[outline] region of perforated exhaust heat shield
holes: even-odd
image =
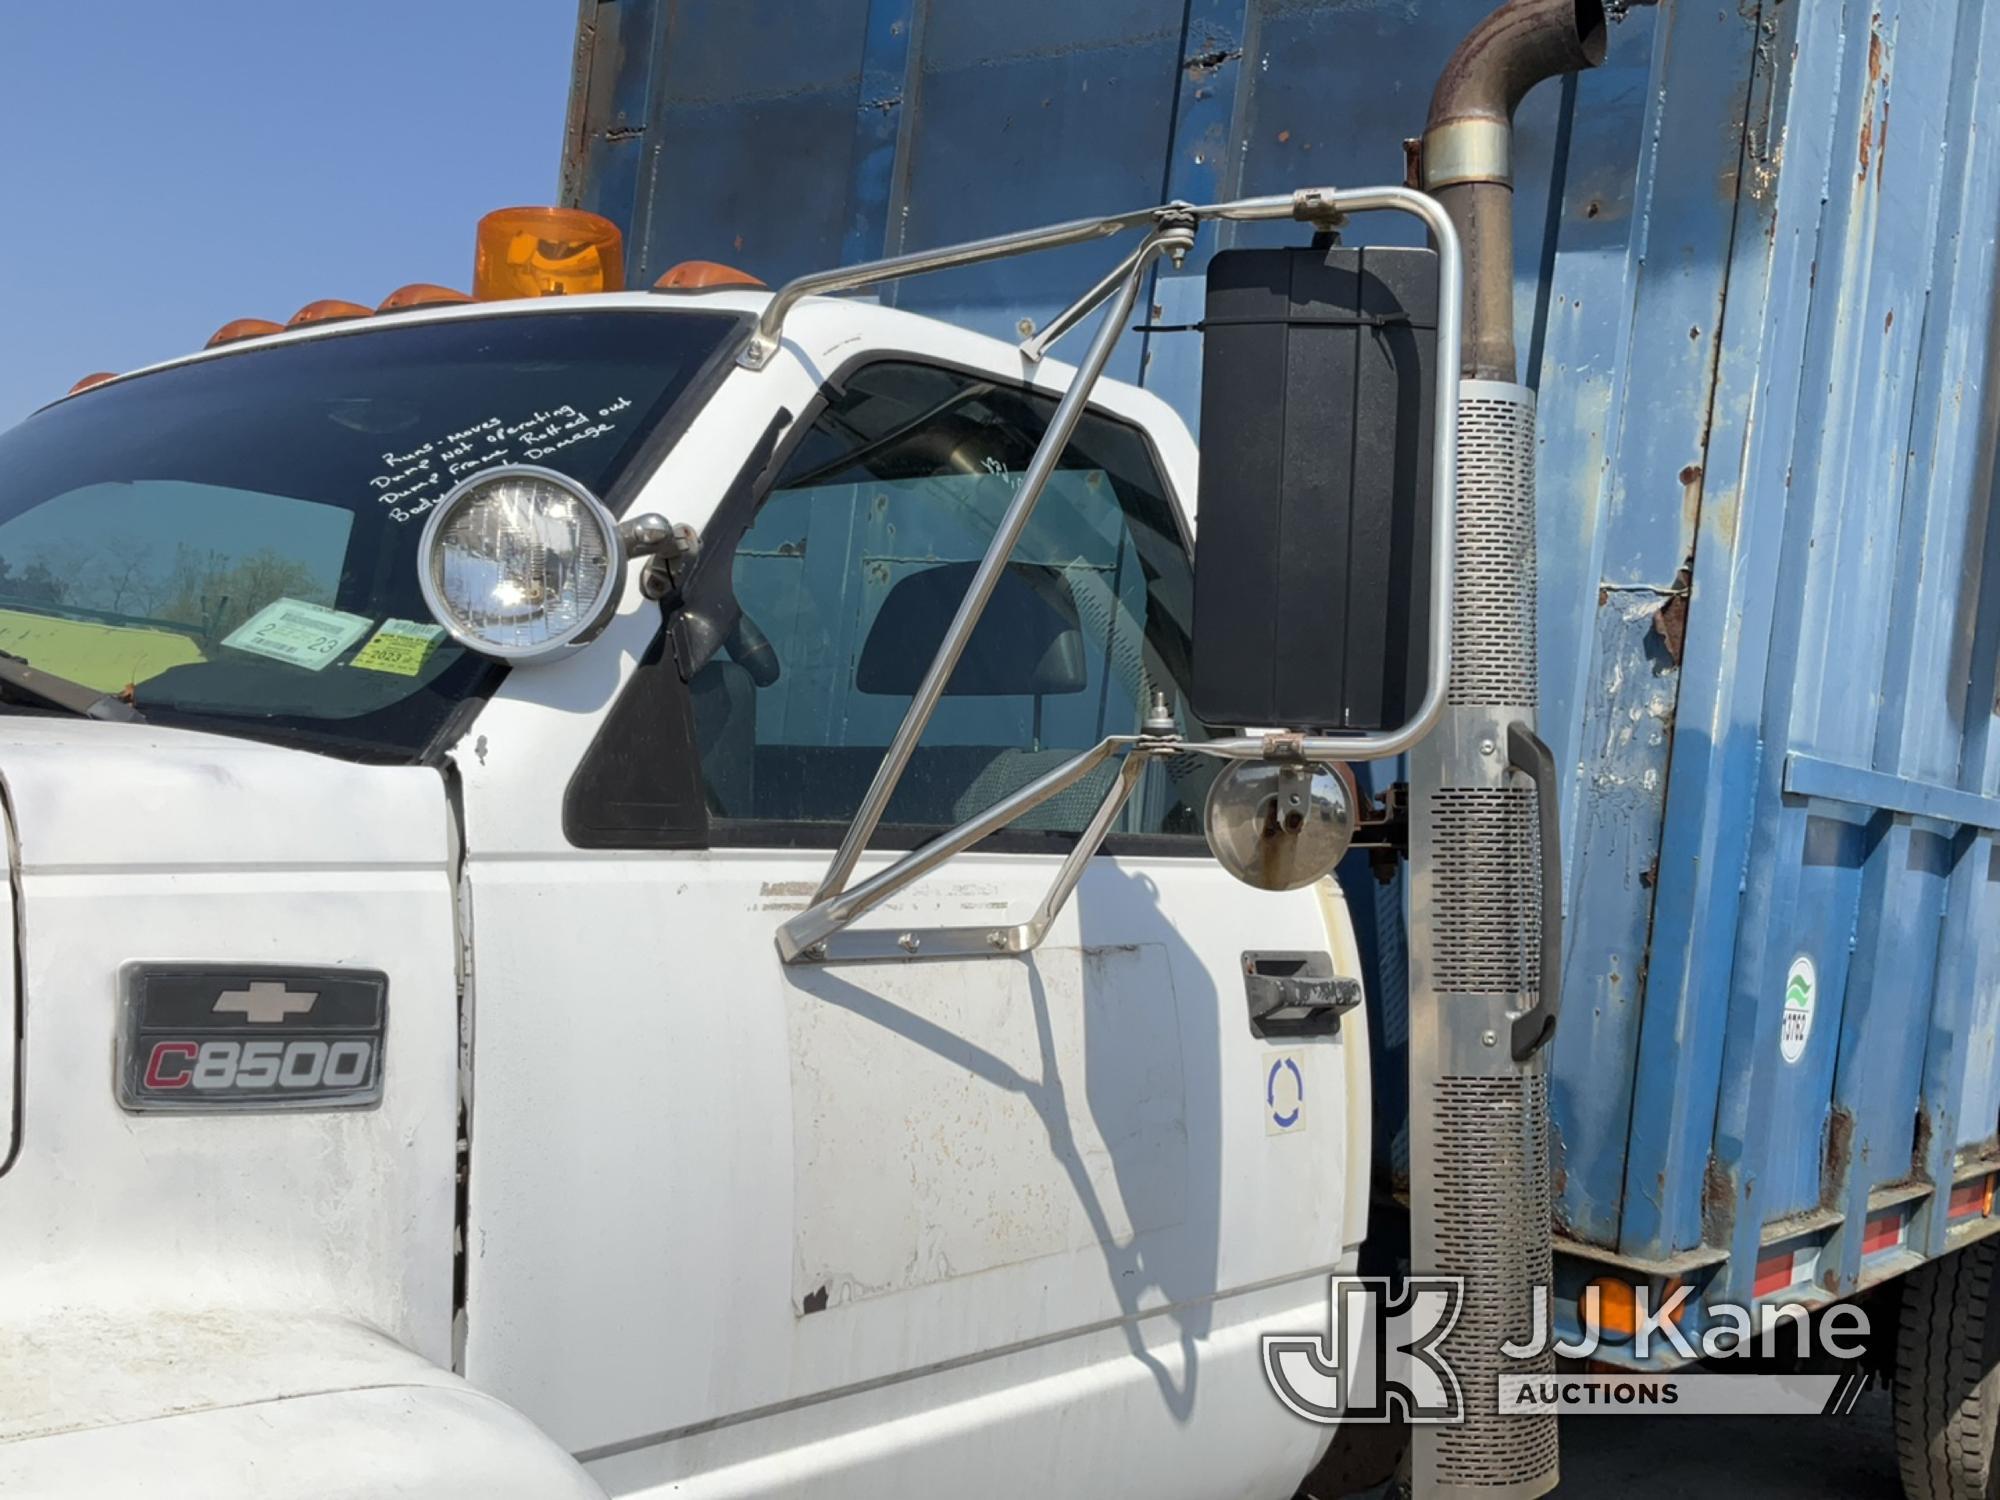
[[[1560,1474],[1554,1418],[1498,1415],[1497,1376],[1554,1367],[1506,1361],[1500,1347],[1530,1334],[1532,1287],[1548,1285],[1552,1263],[1545,1052],[1521,1041],[1541,1000],[1540,790],[1512,764],[1509,747],[1534,725],[1537,697],[1533,394],[1517,384],[1469,380],[1462,386],[1453,665],[1447,711],[1437,730],[1411,754],[1412,890],[1410,1097],[1413,1176],[1412,1270],[1464,1279],[1466,1300],[1447,1347],[1466,1402],[1463,1423],[1415,1427],[1413,1460],[1417,1495],[1428,1500],[1526,1500],[1552,1490]]]

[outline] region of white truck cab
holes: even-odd
[[[1257,955],[1308,955],[1335,977],[1361,973],[1346,909],[1331,881],[1275,894],[1235,881],[1208,856],[1201,809],[1218,761],[1190,753],[1144,759],[1107,828],[1090,829],[1118,770],[1107,760],[994,835],[871,904],[884,955],[788,962],[779,928],[810,909],[1072,373],[943,323],[853,301],[801,300],[759,369],[738,358],[768,294],[718,290],[431,308],[249,340],[113,381],[42,410],[0,442],[0,744],[13,961],[0,969],[0,1428],[0,1492],[18,1496],[683,1495],[1289,1495],[1328,1439],[1277,1401],[1261,1372],[1261,1337],[1326,1328],[1328,1275],[1353,1271],[1368,1216],[1366,1028],[1333,1012],[1289,1035],[1258,1024],[1245,976]],[[1196,449],[1180,419],[1141,389],[1101,380],[858,860],[861,883],[1091,747],[1167,714],[1189,740],[1208,734],[1186,709]],[[500,464],[545,468],[630,518],[657,515],[700,537],[700,554],[589,563],[629,577],[594,641],[514,666],[470,650],[428,611],[431,515],[460,481]],[[1029,946],[1004,937],[1048,896],[1086,830],[1105,837]],[[1000,952],[923,951],[923,933],[986,928]]]

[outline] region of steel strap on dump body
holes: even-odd
[[[1278,744],[1289,759],[1359,761],[1397,756],[1424,738],[1443,711],[1451,666],[1459,367],[1455,358],[1438,359],[1433,458],[1430,655],[1426,693],[1410,722],[1393,729],[1345,736],[1255,735],[1191,742],[1177,734],[1169,704],[1154,704],[1142,734],[1106,740],[847,891],[847,883],[878,825],[956,665],[1127,324],[1150,266],[1162,254],[1180,264],[1203,220],[1293,220],[1327,226],[1355,212],[1390,211],[1414,215],[1426,225],[1436,247],[1440,283],[1438,337],[1441,350],[1459,347],[1465,279],[1458,236],[1446,213],[1426,194],[1400,186],[1357,190],[1315,189],[1208,205],[1177,203],[1119,215],[1077,221],[797,278],[773,295],[738,363],[749,369],[766,368],[781,345],[785,315],[803,296],[866,287],[899,278],[1067,245],[1150,225],[1142,244],[1020,348],[1025,359],[1038,363],[1054,340],[1107,302],[1102,322],[1054,414],[808,910],[781,925],[776,943],[786,963],[832,963],[904,958],[997,956],[1031,950],[1042,940],[1153,757],[1187,752],[1225,759],[1263,759]],[[955,855],[1066,789],[1113,755],[1125,757],[1119,774],[1030,920],[989,928],[848,932],[851,922]]]

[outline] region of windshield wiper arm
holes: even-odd
[[[130,703],[120,697],[36,668],[18,655],[0,650],[0,686],[49,706],[92,719],[123,722],[143,722],[143,715]]]

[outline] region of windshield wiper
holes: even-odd
[[[0,651],[0,687],[43,704],[91,719],[121,722],[144,722],[143,716],[133,705],[122,698],[34,667],[17,654]]]

